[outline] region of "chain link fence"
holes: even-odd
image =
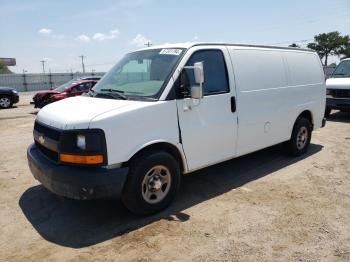
[[[95,72],[93,73],[85,73],[87,74],[79,73],[60,73],[38,74],[0,74],[0,86],[11,87],[15,89],[20,92],[25,91],[32,91],[49,89],[51,87],[55,87],[65,83],[72,79],[76,79],[81,77],[102,76],[104,75],[104,72]]]

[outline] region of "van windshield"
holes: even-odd
[[[347,61],[342,61],[337,67],[334,72],[333,71],[332,77],[350,77],[350,60],[345,60]]]
[[[93,89],[93,92],[97,94],[109,94],[113,95],[117,98],[129,99],[130,98],[158,98],[162,89],[166,83],[165,82],[180,58],[183,52],[183,49],[154,49],[150,50],[140,51],[128,54],[120,61],[97,83]]]

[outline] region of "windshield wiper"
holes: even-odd
[[[114,94],[118,96],[116,97],[123,99],[123,100],[127,100],[127,98],[124,94],[123,96],[124,91],[120,90],[110,89],[102,89],[99,91],[108,92],[109,92],[110,96],[112,92],[114,97]],[[106,93],[103,94],[106,95]],[[104,93],[99,93],[102,94]]]

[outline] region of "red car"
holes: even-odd
[[[87,92],[99,81],[95,80],[72,80],[52,90],[42,91],[35,94],[33,98],[33,103],[35,108],[41,108],[50,103],[70,97],[77,96]]]

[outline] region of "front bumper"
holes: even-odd
[[[13,97],[13,104],[15,104],[19,102],[19,95],[18,94],[14,94]]]
[[[50,103],[50,102],[43,100],[33,100],[33,101],[29,103],[34,104],[34,108],[42,108],[48,104]]]
[[[350,110],[350,98],[327,98],[326,101],[326,108],[330,109],[345,110]]]
[[[34,177],[46,188],[53,193],[62,196],[75,199],[94,199],[110,197],[120,197],[128,173],[128,168],[111,168],[111,169],[100,167],[80,167],[60,165],[53,162],[45,157],[33,143],[27,150],[27,155],[29,167]]]

